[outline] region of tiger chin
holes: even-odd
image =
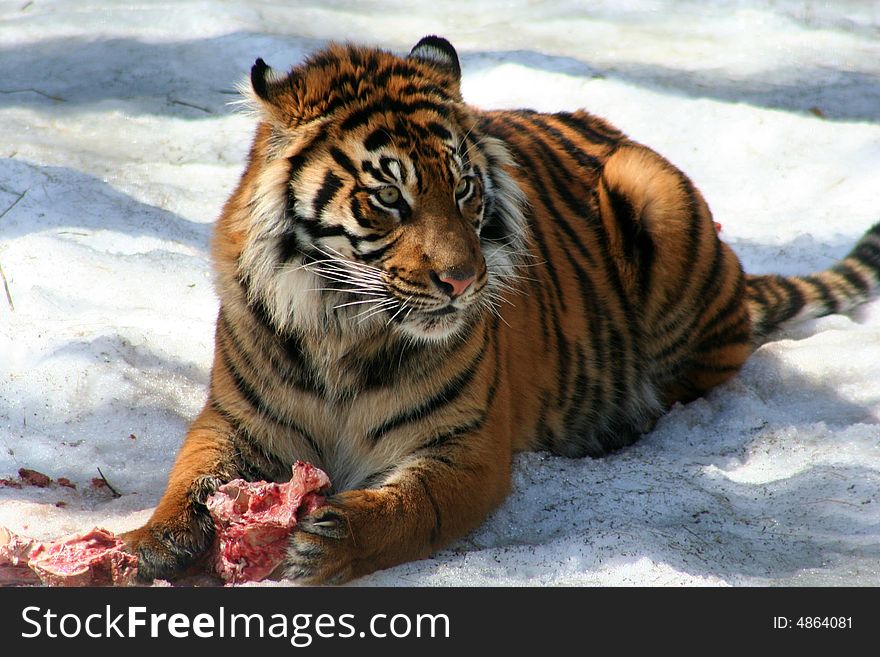
[[[327,471],[335,486],[325,505],[303,519],[291,537],[285,576],[305,583],[337,583],[427,555],[477,527],[508,493],[514,452],[539,449],[570,457],[599,456],[632,443],[671,403],[692,401],[735,375],[760,338],[782,323],[845,310],[875,294],[880,274],[880,224],[869,230],[847,257],[826,271],[803,277],[747,276],[732,250],[718,238],[708,206],[689,178],[662,157],[584,110],[547,114],[526,110],[481,112],[461,99],[459,58],[449,41],[429,35],[404,58],[378,49],[333,44],[284,75],[257,59],[246,93],[258,124],[245,171],[217,223],[212,246],[220,304],[208,401],[189,430],[172,469],[166,491],[146,525],[125,535],[128,548],[139,556],[141,578],[173,578],[201,557],[214,538],[203,502],[220,483],[236,478],[284,481],[297,458]]]

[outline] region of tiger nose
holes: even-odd
[[[465,270],[453,269],[444,272],[436,273],[431,271],[431,277],[434,283],[446,294],[452,298],[456,298],[460,296],[473,284],[476,279],[475,274],[472,269]]]

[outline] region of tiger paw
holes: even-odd
[[[174,579],[183,573],[188,567],[196,562],[210,547],[213,536],[210,525],[200,521],[196,516],[190,523],[156,524],[150,523],[140,528],[121,535],[126,551],[138,557],[138,579],[146,583],[156,579]]]
[[[290,539],[285,572],[288,577],[296,581],[307,584],[339,584],[354,578],[355,542],[351,532],[351,521],[348,512],[332,504],[320,508],[301,519]]]
[[[368,490],[351,490],[327,498],[324,505],[301,518],[290,539],[285,572],[286,576],[299,582],[310,584],[339,584],[401,562],[393,556],[399,539],[393,532],[386,531],[387,526],[395,524],[392,499],[386,491],[372,489]]]

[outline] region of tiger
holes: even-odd
[[[244,92],[257,125],[243,174],[217,220],[211,245],[219,307],[208,396],[175,458],[164,493],[146,524],[124,535],[126,548],[138,556],[141,579],[174,578],[206,555],[214,536],[204,500],[230,479],[286,481],[296,460],[311,462],[329,473],[333,485],[323,505],[301,518],[290,538],[282,576],[306,584],[340,583],[430,555],[476,528],[509,495],[514,454],[535,449],[570,458],[599,457],[632,444],[673,404],[692,401],[733,378],[759,342],[783,324],[848,310],[876,295],[880,273],[880,222],[868,230],[847,256],[830,268],[808,276],[748,275],[731,247],[721,239],[706,200],[688,177],[666,159],[585,110],[542,113],[526,109],[485,111],[464,103],[461,91],[461,66],[455,47],[439,36],[425,36],[405,55],[348,43],[331,43],[283,75],[257,58]]]

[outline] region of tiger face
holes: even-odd
[[[297,242],[305,258],[306,270],[324,279],[342,305],[334,309],[352,308],[347,317],[356,321],[375,313],[375,322],[396,326],[415,338],[438,339],[454,334],[484,302],[488,273],[479,238],[484,212],[480,163],[468,156],[467,147],[456,125],[433,123],[436,138],[420,145],[421,156],[416,155],[406,135],[414,133],[414,126],[401,121],[396,127],[379,120],[345,139],[333,140],[290,184],[296,199],[308,199],[295,219]],[[331,165],[340,163],[338,174]]]
[[[277,327],[354,332],[396,331],[415,340],[435,341],[453,338],[498,302],[519,257],[525,253],[521,193],[504,170],[511,160],[500,142],[480,135],[476,117],[460,99],[458,59],[428,45],[404,59],[379,51],[337,46],[285,76],[278,76],[260,60],[252,72],[253,103],[263,121],[250,159],[258,168],[239,267],[251,296],[265,306]],[[335,76],[333,88],[327,88],[328,70]]]

